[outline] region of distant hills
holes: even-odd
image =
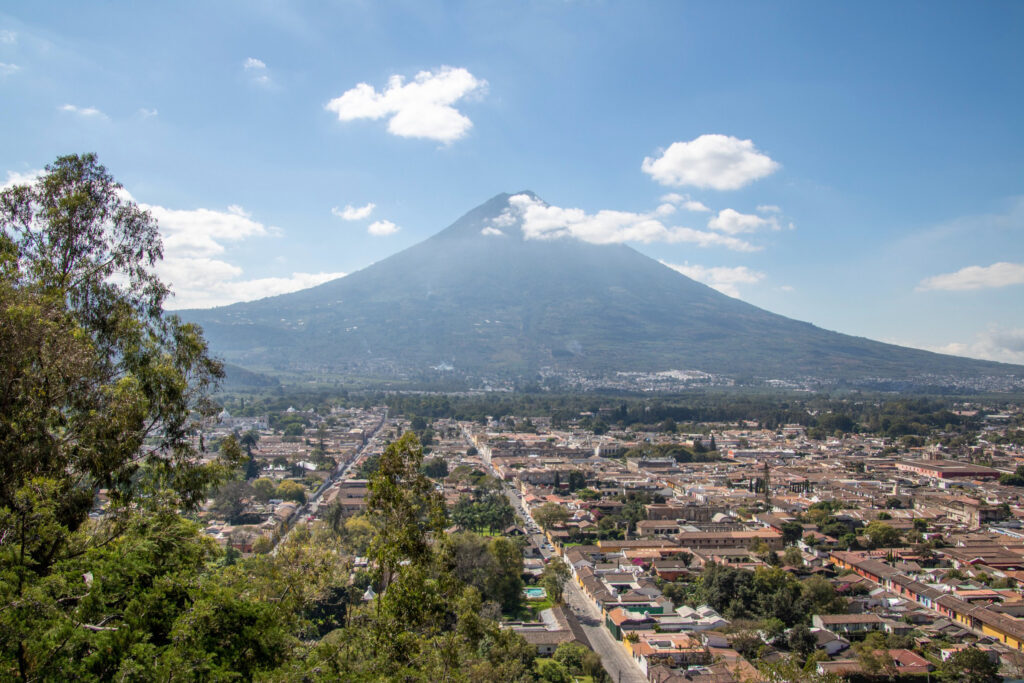
[[[756,383],[770,381],[887,386],[964,386],[981,388],[1024,381],[1024,367],[937,354],[836,333],[765,311],[696,282],[625,245],[595,245],[572,239],[528,240],[509,218],[509,194],[501,194],[476,208],[433,237],[348,276],[303,291],[214,309],[179,311],[183,318],[202,324],[215,354],[242,368],[281,377],[347,381],[353,379],[430,381],[439,377],[461,378],[470,385],[506,381],[616,385],[640,372],[695,371],[712,376],[702,381]]]

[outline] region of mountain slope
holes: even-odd
[[[595,375],[626,371],[698,370],[718,375],[747,378],[912,379],[933,375],[951,379],[1024,374],[1024,368],[925,352],[835,333],[780,316],[727,296],[694,281],[624,245],[594,245],[575,240],[526,240],[518,227],[501,220],[510,195],[501,194],[478,207],[435,236],[353,274],[307,290],[214,309],[181,311],[182,317],[202,324],[214,351],[231,362],[256,370],[332,376],[405,377],[436,366],[474,376],[529,377],[542,368]]]

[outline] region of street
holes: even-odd
[[[574,579],[570,578],[565,584],[564,597],[566,604],[577,616],[592,649],[599,656],[606,671],[616,683],[646,683],[647,680],[621,643],[617,642],[603,624],[603,618],[600,611],[584,594]],[[514,509],[521,514],[528,525],[536,525],[516,491],[506,486],[505,492]],[[530,534],[547,561],[562,561],[557,558],[552,560],[553,552],[546,549],[547,540],[542,534]]]

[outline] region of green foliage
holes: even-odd
[[[477,589],[482,599],[497,602],[505,613],[513,613],[521,606],[523,585],[522,576],[522,553],[518,545],[508,538],[498,537],[488,539],[473,533],[464,532],[445,536],[443,551],[444,564],[461,581]]]
[[[284,480],[276,487],[275,495],[283,500],[292,501],[301,504],[306,503],[306,492],[305,487],[293,480]]]
[[[802,539],[804,531],[802,525],[798,522],[787,522],[782,525],[783,542],[788,545],[795,543]]]
[[[233,524],[238,523],[247,506],[256,496],[256,490],[250,485],[243,481],[231,480],[220,486],[214,498],[214,502],[211,510]]]
[[[157,225],[150,215],[119,195],[120,187],[92,155],[59,157],[34,184],[17,186],[0,191],[0,381],[5,389],[0,394],[0,508],[11,507],[19,490],[32,479],[49,478],[59,491],[58,520],[71,531],[84,522],[97,490],[106,488],[116,511],[138,502],[172,497],[183,507],[194,508],[205,500],[206,486],[225,474],[222,466],[201,464],[190,441],[196,414],[213,412],[205,392],[222,374],[220,365],[211,359],[198,329],[162,312],[167,290],[153,270],[162,253]],[[61,552],[55,547],[48,562]]]
[[[796,624],[808,623],[813,614],[839,612],[845,610],[845,600],[836,594],[834,589],[828,581],[818,576],[812,576],[802,582],[790,573],[776,567],[760,568],[753,572],[721,565],[713,564],[705,568],[701,582],[695,596],[698,602],[707,603],[730,619],[743,618],[776,618],[788,626]]]
[[[571,573],[569,567],[560,559],[556,557],[551,559],[545,566],[540,581],[540,585],[544,587],[547,593],[548,598],[555,604],[561,604],[563,599],[564,584],[571,578]]]
[[[533,510],[531,514],[534,519],[541,528],[546,529],[556,526],[567,521],[569,517],[568,512],[563,506],[551,502],[547,502]]]
[[[895,547],[902,543],[902,537],[899,531],[883,521],[876,520],[871,522],[865,527],[864,534],[873,548]]]
[[[943,680],[970,683],[993,683],[1000,680],[998,663],[992,661],[985,652],[973,647],[968,647],[959,651],[941,665],[940,670]]]
[[[1024,486],[1024,465],[1022,465],[1017,467],[1013,474],[1003,474],[999,476],[999,484],[1010,486]]]
[[[471,495],[461,495],[451,511],[451,518],[453,522],[470,531],[496,530],[502,530],[513,523],[515,516],[514,510],[505,495],[499,490],[477,487]]]
[[[448,476],[449,471],[447,462],[442,458],[436,457],[425,460],[423,467],[424,474],[434,479],[442,479]]]

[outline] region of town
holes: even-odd
[[[768,429],[754,420],[602,428],[615,420],[610,408],[553,421],[550,415],[507,416],[480,420],[434,419],[396,414],[384,406],[279,411],[252,417],[233,417],[226,409],[210,420],[201,438],[208,449],[232,435],[247,451],[246,475],[221,488],[202,511],[206,534],[237,555],[268,553],[296,526],[328,523],[339,529],[353,555],[353,581],[367,563],[359,535],[370,479],[387,444],[412,431],[424,448],[424,471],[444,498],[451,533],[510,539],[520,557],[515,596],[498,601],[502,626],[517,633],[568,676],[604,671],[613,680],[654,682],[792,680],[787,665],[825,680],[925,680],[945,666],[989,668],[1015,678],[1024,672],[1024,501],[1024,412],[1015,407],[963,403],[953,412],[979,429],[972,441],[938,429],[930,436],[858,433],[841,416],[818,416],[817,427],[783,423]],[[580,653],[593,651],[600,660],[584,672]]]

